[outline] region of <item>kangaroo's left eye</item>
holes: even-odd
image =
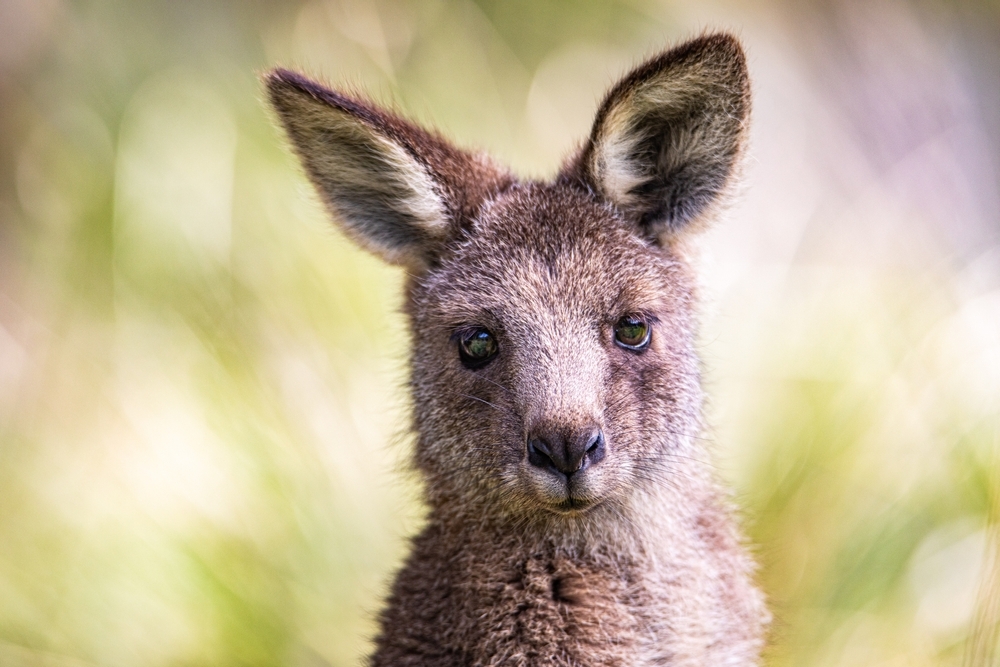
[[[479,327],[458,333],[459,352],[460,360],[466,368],[477,369],[486,365],[494,358],[498,351],[498,346],[495,338],[487,329]]]
[[[616,344],[627,349],[639,351],[648,347],[651,337],[651,326],[646,319],[638,315],[625,315],[616,323],[614,331]]]

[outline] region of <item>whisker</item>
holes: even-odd
[[[484,376],[480,376],[479,379],[495,386],[499,388],[509,394],[513,396],[513,392],[511,390],[497,382],[490,379]]]
[[[482,398],[472,395],[456,391],[455,394],[471,400],[478,401],[495,409],[500,412],[508,414],[515,414],[508,409],[499,406]]]

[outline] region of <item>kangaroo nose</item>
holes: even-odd
[[[594,425],[586,428],[564,434],[552,429],[541,429],[529,435],[527,443],[528,461],[533,466],[558,472],[568,477],[600,462],[605,457],[606,451],[605,439],[602,430]]]

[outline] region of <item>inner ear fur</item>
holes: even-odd
[[[307,173],[335,220],[353,240],[390,263],[403,265],[418,271],[433,263],[442,245],[456,229],[472,218],[484,200],[510,182],[511,177],[484,156],[470,154],[451,145],[442,138],[376,106],[329,89],[288,70],[275,69],[265,79],[270,101]]]
[[[652,58],[629,73],[607,94],[597,113],[591,134],[580,153],[563,168],[562,177],[583,182],[617,207],[644,234],[664,242],[703,219],[726,192],[743,150],[750,107],[749,81],[744,53],[736,38],[726,33],[697,38]]]

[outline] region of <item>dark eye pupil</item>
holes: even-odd
[[[649,341],[649,327],[646,322],[634,316],[624,316],[617,324],[615,328],[615,336],[617,341],[622,345],[631,348],[641,348],[646,346]]]
[[[459,355],[462,362],[465,366],[472,369],[482,367],[492,359],[497,353],[497,342],[491,333],[484,329],[476,329],[459,336]]]
[[[481,358],[491,355],[495,346],[491,335],[485,331],[478,331],[470,337],[466,343],[466,350],[470,357]]]

